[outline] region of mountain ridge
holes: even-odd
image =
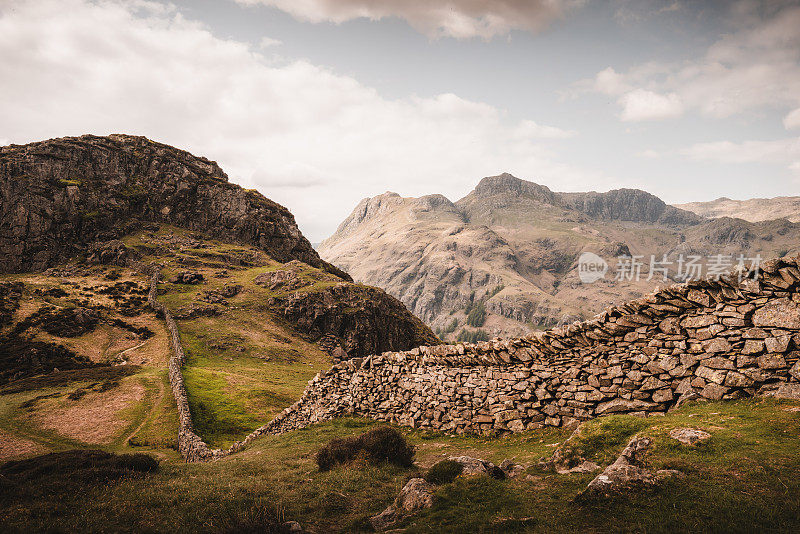
[[[575,271],[577,259],[584,252],[594,252],[609,261],[609,278],[616,267],[614,258],[625,255],[652,256],[754,252],[763,256],[780,255],[796,248],[800,227],[787,221],[752,223],[737,219],[705,219],[697,214],[668,205],[654,195],[637,189],[619,189],[601,193],[554,192],[548,187],[506,173],[481,179],[472,191],[454,203],[439,195],[416,198],[390,193],[363,200],[336,232],[318,247],[321,257],[351,272],[355,279],[384,288],[407,305],[417,315],[445,336],[467,335],[482,329],[489,335],[510,336],[592,315],[603,306],[638,297],[654,287],[651,281],[611,285],[608,279],[591,286],[581,284]],[[467,325],[467,315],[476,306],[487,309],[486,325]]]

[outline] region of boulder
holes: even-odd
[[[412,478],[404,486],[392,504],[379,514],[370,518],[370,522],[375,530],[383,530],[406,517],[426,508],[430,508],[433,503],[434,497],[433,493],[435,488],[422,478]]]
[[[460,463],[463,468],[461,475],[466,476],[486,475],[498,479],[503,479],[507,476],[502,469],[491,462],[484,460],[467,456],[452,456],[447,459]]]
[[[633,437],[614,463],[610,465],[599,475],[592,480],[584,491],[578,496],[578,500],[591,500],[605,498],[646,486],[656,485],[661,479],[680,474],[676,471],[660,471],[653,473],[645,468],[644,456],[652,444],[652,440],[648,437]]]
[[[708,433],[701,430],[689,428],[677,428],[672,430],[671,430],[669,434],[671,438],[675,439],[685,445],[693,445],[699,442],[705,441],[712,436]]]

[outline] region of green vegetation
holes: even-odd
[[[454,318],[445,328],[441,329],[437,329],[435,333],[439,336],[450,334],[456,330],[458,326],[458,318]]]
[[[481,302],[472,307],[472,308],[468,314],[466,320],[467,324],[473,327],[481,327],[485,323],[486,317],[486,309],[483,303]]]
[[[316,456],[316,463],[321,471],[326,471],[338,465],[350,463],[358,458],[362,458],[376,464],[389,463],[402,467],[411,467],[415,453],[413,447],[408,445],[404,436],[393,428],[384,426],[370,430],[358,436],[332,440],[320,449]]]
[[[654,445],[646,459],[653,469],[678,469],[686,475],[649,490],[633,490],[620,497],[592,505],[573,501],[596,473],[562,475],[535,467],[540,458],[548,456],[569,437],[570,431],[552,428],[530,431],[502,438],[444,435],[429,431],[398,429],[415,448],[417,465],[436,465],[444,456],[465,454],[498,463],[507,457],[529,467],[524,475],[501,481],[486,477],[459,477],[437,488],[435,505],[398,525],[410,532],[791,532],[800,529],[800,414],[797,402],[758,399],[688,405],[664,417],[642,419],[625,415],[591,421],[583,427],[579,441],[581,452],[605,464],[618,455],[631,432],[653,437]],[[340,419],[278,436],[265,436],[237,455],[206,464],[185,464],[169,456],[145,480],[125,477],[111,483],[42,488],[38,482],[13,482],[13,491],[0,491],[0,531],[46,531],[56,525],[65,531],[174,532],[218,531],[255,523],[259,526],[296,519],[307,530],[319,532],[368,532],[368,518],[384,510],[413,472],[389,463],[356,462],[320,472],[314,454],[330,440],[353,438],[380,424],[360,419]],[[667,435],[672,428],[688,426],[709,431],[713,438],[694,447],[682,446]]]
[[[454,481],[463,471],[463,465],[458,462],[451,460],[443,460],[433,465],[427,472],[424,477],[427,482],[438,485],[448,484]]]
[[[481,341],[488,341],[489,337],[488,333],[484,330],[480,329],[476,330],[472,330],[462,329],[460,333],[458,334],[457,339],[458,342],[475,343]]]
[[[78,179],[59,179],[58,182],[63,185],[68,186],[78,186],[82,185],[82,181]]]

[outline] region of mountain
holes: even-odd
[[[739,255],[770,257],[798,249],[800,225],[784,220],[754,223],[732,218],[708,220],[692,212],[668,205],[648,192],[625,188],[608,192],[562,193],[506,173],[482,179],[471,193],[454,203],[440,194],[406,199],[393,192],[362,200],[334,234],[318,247],[321,257],[347,271],[357,280],[384,288],[446,338],[476,339],[488,336],[511,336],[593,315],[606,306],[643,295],[659,284],[658,277],[646,281],[651,254],[660,260],[667,253],[675,262],[679,256]],[[608,277],[593,284],[580,283],[576,263],[583,251],[597,254],[610,263]],[[641,280],[612,281],[620,256],[638,255],[644,263]],[[677,279],[677,265],[669,266],[669,277]]]
[[[254,191],[229,183],[227,176],[216,163],[143,137],[124,135],[97,136],[85,135],[50,140],[31,144],[0,147],[0,272],[20,272],[41,270],[84,252],[91,242],[116,238],[129,233],[143,222],[169,223],[186,229],[202,231],[214,237],[257,246],[279,261],[300,260],[312,266],[330,270],[302,235],[290,211]]]
[[[758,198],[743,200],[734,200],[724,197],[709,202],[696,202],[674,205],[674,207],[695,213],[703,217],[712,218],[726,217],[743,219],[752,222],[757,222],[784,218],[792,222],[800,222],[800,197],[793,197]]]
[[[55,139],[23,146],[0,147],[0,274],[0,328],[0,402],[4,415],[0,438],[16,445],[0,448],[0,459],[16,450],[49,451],[63,443],[79,443],[83,446],[174,448],[179,428],[173,393],[176,372],[169,373],[174,339],[162,314],[156,314],[148,304],[152,271],[160,271],[161,277],[154,295],[176,321],[185,361],[179,366],[195,431],[214,448],[236,442],[293,403],[309,379],[335,361],[440,342],[433,332],[393,297],[378,288],[353,283],[350,276],[321,259],[297,227],[291,212],[256,192],[231,184],[217,163],[141,137],[115,135]],[[28,430],[15,433],[20,424]]]

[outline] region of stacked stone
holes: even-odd
[[[187,395],[182,374],[182,367],[185,361],[185,354],[181,343],[177,324],[168,309],[156,299],[157,287],[160,275],[156,269],[152,274],[150,289],[148,295],[148,302],[155,311],[163,314],[169,332],[172,351],[168,364],[168,373],[172,391],[177,404],[177,408],[179,419],[178,442],[178,450],[187,462],[205,461],[223,456],[224,452],[217,449],[212,449],[194,432]]]
[[[800,374],[800,306],[798,258],[765,262],[760,279],[698,281],[671,287],[605,311],[590,320],[512,340],[422,347],[408,351],[386,353],[340,363],[314,378],[298,402],[256,433],[278,433],[346,414],[354,414],[410,426],[459,433],[488,434],[514,432],[545,426],[573,425],[582,420],[613,413],[631,413],[644,416],[663,414],[683,397],[697,396],[714,400],[740,398],[762,393],[779,384],[799,382]]]

